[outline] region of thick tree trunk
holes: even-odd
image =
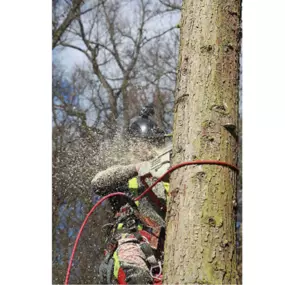
[[[184,0],[182,11],[180,52],[177,89],[175,97],[173,151],[173,165],[185,161],[207,159],[223,161],[237,165],[237,138],[233,127],[238,125],[239,58],[241,31],[240,26],[241,0]],[[233,170],[224,166],[208,165],[202,166],[188,166],[177,170],[171,175],[170,186],[170,197],[167,214],[167,233],[165,249],[164,278],[164,284],[237,284],[236,257],[235,214],[237,173]]]

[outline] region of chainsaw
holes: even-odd
[[[153,159],[149,161],[146,161],[141,164],[138,172],[138,176],[142,179],[146,178],[151,176],[152,178],[157,179],[167,172],[167,171],[170,167],[170,162],[172,151],[172,144],[170,141],[165,148]],[[165,135],[165,137],[167,136],[168,137],[172,135]]]

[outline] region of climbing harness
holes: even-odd
[[[113,284],[112,279],[113,275],[118,281],[120,279],[119,284],[125,284],[124,273],[117,255],[118,242],[123,238],[127,238],[128,241],[123,243],[130,242],[137,244],[145,256],[148,265],[150,269],[150,275],[153,280],[161,280],[161,270],[162,272],[161,262],[157,260],[153,250],[156,250],[158,246],[158,241],[161,231],[161,227],[153,221],[145,218],[141,216],[133,200],[129,198],[129,203],[120,208],[120,211],[116,213],[115,217],[116,221],[113,225],[112,230],[109,234],[109,238],[106,242],[107,246],[104,252],[105,257],[99,268],[99,272],[100,282],[103,284]]]

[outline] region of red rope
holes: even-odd
[[[181,167],[189,165],[197,165],[208,164],[226,166],[238,172],[239,171],[237,167],[228,163],[219,161],[211,160],[201,160],[197,161],[193,161],[181,163],[176,165],[172,167],[165,173],[160,177],[149,187],[140,195],[134,199],[135,201],[139,200],[145,195],[156,185],[168,174]],[[128,196],[124,193],[120,192],[115,192],[117,193],[112,193],[105,196],[98,201],[92,208],[86,216],[81,226],[76,238],[71,255],[68,266],[64,285],[68,285],[69,278],[73,260],[76,249],[80,238],[84,228],[90,216],[94,211],[102,202],[111,197],[116,196]]]

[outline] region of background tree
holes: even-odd
[[[177,87],[175,95],[174,117],[173,164],[191,160],[208,159],[224,161],[237,165],[237,138],[235,134],[238,130],[239,61],[241,31],[240,23],[241,13],[241,1],[235,1],[215,0],[210,2],[203,1],[184,0],[182,9],[181,34]],[[169,284],[236,284],[237,280],[235,216],[237,174],[231,169],[226,167],[210,165],[192,166],[179,169],[171,175],[170,188],[170,200],[168,204],[167,219],[167,229],[164,266],[164,283]],[[227,128],[232,125],[237,128]]]

